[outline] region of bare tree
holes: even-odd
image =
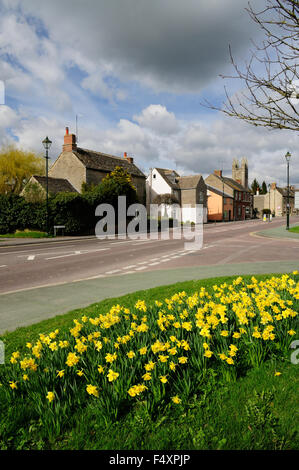
[[[280,129],[299,130],[299,66],[298,62],[299,54],[299,0],[265,0],[264,9],[255,12],[249,2],[247,10],[251,18],[261,29],[265,34],[265,39],[259,46],[253,42],[253,48],[249,62],[245,63],[243,69],[237,65],[232,55],[231,46],[229,49],[230,57],[235,73],[231,76],[222,76],[222,78],[239,79],[243,85],[242,90],[231,97],[225,86],[226,100],[222,108],[217,107],[205,101],[209,108],[221,111],[229,116],[234,117],[256,126],[261,126],[271,129]]]

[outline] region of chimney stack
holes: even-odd
[[[277,184],[275,183],[271,183],[271,187],[270,188],[271,190],[275,190],[277,186]]]
[[[70,128],[66,127],[65,132],[63,150],[63,152],[71,152],[71,151],[76,149],[77,148],[76,139],[76,135],[74,134],[69,134],[69,129]]]
[[[222,179],[222,170],[214,170],[214,174],[217,176],[221,177]]]
[[[128,157],[127,154],[127,152],[124,152],[124,158],[131,164],[133,164],[134,160],[132,157]]]

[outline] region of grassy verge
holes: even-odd
[[[0,449],[125,449],[129,450],[170,449],[298,449],[298,365],[290,363],[290,340],[297,337],[286,334],[298,327],[296,313],[299,309],[298,275],[286,276],[258,275],[253,282],[251,276],[218,278],[180,283],[139,292],[101,302],[2,336],[8,359],[16,349],[25,359],[26,343],[37,341],[43,332],[43,353],[34,372],[7,361],[5,366],[0,366]],[[141,349],[147,344],[147,358],[156,361],[158,370],[151,370],[153,382],[143,382],[149,387],[149,391],[128,397],[128,390],[144,372],[145,356]],[[222,319],[210,337],[202,332],[206,328],[201,323],[203,310],[209,311],[206,320],[215,321],[215,311]],[[271,329],[260,340],[254,326],[258,324],[262,333],[269,323],[269,307],[272,312],[276,341],[270,341]],[[105,364],[105,353],[117,353],[117,360],[106,366],[104,376],[98,368],[98,363]],[[161,356],[151,351],[151,345],[165,341],[171,343]],[[71,345],[66,350],[54,348],[55,338],[62,340],[69,337]],[[80,357],[80,362],[74,367],[65,361],[70,350]],[[233,367],[216,357],[224,351],[236,361]],[[126,338],[127,319],[133,332],[128,346],[118,337]],[[109,368],[121,373],[112,383],[105,378]],[[177,371],[173,375],[168,366],[171,359],[176,362]],[[228,347],[232,343],[237,345],[237,354],[230,354]],[[248,329],[244,337],[236,318]],[[193,314],[199,323],[189,329]],[[175,323],[178,319],[185,325],[179,331]],[[128,350],[136,352],[134,360],[128,358]],[[227,318],[223,317],[223,305],[228,305]],[[8,379],[17,384],[17,389],[8,385]],[[250,308],[250,298],[255,302],[257,309]],[[169,379],[168,383],[159,380],[161,374]],[[30,377],[22,384],[23,372]],[[178,359],[182,354],[187,360],[181,363]],[[84,372],[79,379],[76,368]],[[46,394],[55,391],[47,402]],[[193,294],[202,293],[202,301]],[[166,315],[167,309],[170,313],[168,325]],[[232,305],[228,298],[231,294],[234,301]],[[181,400],[173,401],[174,396],[180,396]],[[84,344],[88,344],[88,350],[83,351]],[[137,334],[139,322],[142,327]],[[93,337],[93,332],[102,334]],[[157,305],[154,300],[163,301]]]
[[[299,235],[299,225],[297,226],[292,227],[288,230],[293,233],[298,233]]]
[[[145,302],[152,303],[156,300],[169,297],[180,291],[185,291],[188,295],[203,287],[210,289],[216,284],[223,283],[231,283],[235,278],[235,276],[227,276],[225,277],[220,277],[180,282],[171,285],[161,286],[146,290],[137,291],[120,297],[110,298],[91,305],[85,308],[76,309],[67,313],[32,325],[27,327],[21,327],[12,332],[10,332],[0,335],[0,340],[4,341],[6,353],[9,356],[14,350],[24,351],[26,342],[33,342],[37,340],[41,332],[45,333],[54,330],[59,329],[61,333],[67,332],[73,325],[73,320],[79,318],[83,315],[90,317],[94,317],[100,312],[108,312],[111,307],[118,304],[125,305],[129,308],[133,308],[138,299],[144,299]],[[256,280],[264,280],[272,278],[273,274],[255,275]],[[246,281],[250,281],[251,275],[245,275],[241,277]]]
[[[17,230],[15,233],[11,234],[2,234],[1,233],[0,238],[45,238],[49,237],[47,233],[38,231],[32,231],[28,230],[20,231]]]

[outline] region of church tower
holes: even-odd
[[[236,159],[233,160],[232,167],[232,178],[246,188],[248,188],[248,162],[247,160],[244,156],[241,161],[241,168],[239,165],[239,161]]]

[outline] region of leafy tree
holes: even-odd
[[[131,177],[129,173],[121,167],[117,166],[111,173],[107,174],[97,186],[90,189],[90,191],[85,192],[85,196],[90,200],[88,201],[96,205],[102,203],[110,204],[115,208],[117,208],[118,202],[118,196],[126,196],[127,206],[132,204],[138,202],[136,190],[132,183]]]
[[[298,85],[299,77],[298,59],[299,51],[299,0],[264,0],[260,10],[255,11],[249,2],[247,10],[249,16],[259,27],[265,36],[264,40],[260,45],[254,44],[250,59],[243,67],[236,64],[229,47],[231,62],[235,72],[234,76],[222,76],[223,78],[236,79],[240,80],[243,91],[231,97],[225,88],[227,100],[223,108],[216,107],[208,103],[208,107],[221,111],[231,117],[237,118],[255,126],[261,126],[271,129],[278,129],[299,130],[299,89]]]
[[[251,189],[254,195],[255,194],[256,194],[257,191],[260,187],[259,183],[257,182],[256,178],[255,178],[252,183],[251,185]]]
[[[16,148],[16,147],[12,145],[4,148],[0,151],[0,194],[19,194],[25,185],[33,174],[40,175],[45,175],[45,162],[43,158],[29,151],[24,151]]]
[[[261,194],[267,194],[268,190],[267,191],[267,186],[265,182],[266,181],[263,181],[261,189]]]

